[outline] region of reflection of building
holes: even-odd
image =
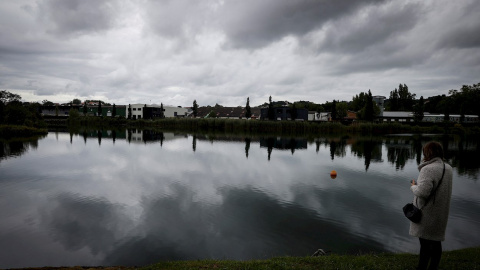
[[[129,143],[137,142],[148,143],[153,143],[160,142],[162,145],[164,141],[165,141],[177,139],[181,138],[186,139],[188,135],[182,134],[170,133],[154,131],[155,130],[135,129],[127,129],[126,131],[127,135],[127,139]]]
[[[260,147],[271,148],[283,150],[300,149],[307,149],[307,140],[305,139],[291,138],[260,138]]]
[[[295,113],[291,107],[274,107],[273,110],[274,116],[274,120],[292,120],[292,113]],[[308,110],[304,108],[297,108],[295,109],[296,113],[296,117],[295,120],[300,120],[307,121],[308,119]],[[262,108],[261,111],[261,120],[268,120],[269,118],[269,109],[267,108]]]

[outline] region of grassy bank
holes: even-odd
[[[337,255],[333,254],[319,257],[284,257],[261,260],[242,261],[220,260],[171,261],[163,262],[143,267],[65,267],[49,268],[47,269],[64,269],[68,270],[79,269],[132,269],[153,270],[176,269],[323,269],[327,270],[332,269],[379,269],[383,270],[408,269],[415,269],[418,261],[418,255],[412,254],[397,254],[386,253],[382,254],[350,255]],[[480,247],[450,251],[443,252],[440,269],[480,269]],[[29,268],[30,270],[47,268]]]
[[[36,136],[45,135],[48,133],[47,129],[43,129],[31,127],[14,125],[0,125],[0,138],[27,137],[31,137]]]
[[[318,257],[284,257],[265,260],[237,261],[210,260],[163,262],[142,268],[150,270],[171,269],[383,269],[387,270],[400,269],[415,269],[418,261],[418,255],[410,254],[388,254],[351,255],[330,255]],[[444,252],[442,258],[440,269],[480,269],[480,247]]]

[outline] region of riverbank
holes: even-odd
[[[143,267],[59,267],[23,268],[31,270],[44,270],[48,269],[63,270],[85,270],[89,269],[96,270],[108,270],[119,269],[128,270],[132,269],[153,270],[180,269],[306,269],[369,269],[393,270],[398,269],[415,269],[418,261],[418,255],[414,254],[402,254],[383,253],[379,254],[347,255],[339,255],[333,254],[316,257],[284,257],[261,260],[242,261],[220,260],[171,261],[159,263]],[[450,251],[444,251],[441,259],[440,269],[480,269],[480,247],[476,247]]]
[[[14,138],[23,137],[21,138],[29,137],[45,135],[48,133],[47,129],[37,128],[24,126],[12,125],[0,125],[0,138],[11,138],[16,137]]]
[[[258,134],[273,133],[279,135],[301,135],[306,136],[322,134],[338,134],[340,133],[370,135],[395,134],[401,133],[424,134],[445,134],[476,135],[480,134],[480,125],[466,124],[463,125],[450,122],[446,123],[381,123],[357,122],[346,125],[339,122],[316,122],[294,121],[270,121],[235,119],[203,118],[169,118],[150,120],[141,119],[133,120],[123,118],[101,117],[88,117],[79,117],[72,119],[55,120],[53,119],[46,121],[50,127],[66,126],[71,127],[116,127],[171,130],[189,132],[227,132],[241,134]]]

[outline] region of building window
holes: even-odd
[[[139,108],[138,107],[138,111],[141,111],[143,109]]]
[[[136,108],[133,108],[133,111],[136,111]]]

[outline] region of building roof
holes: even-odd
[[[385,111],[384,110],[382,118],[383,117],[401,118],[409,118],[413,117],[413,113],[412,112],[400,111]]]

